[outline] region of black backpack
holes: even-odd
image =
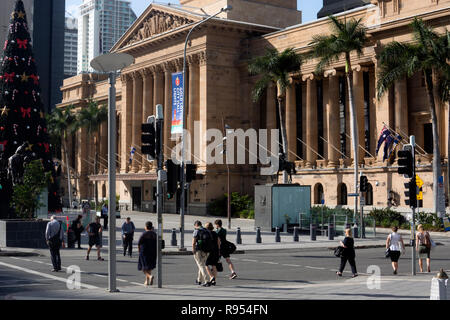
[[[210,231],[202,228],[203,229],[198,229],[198,249],[201,251],[209,253],[213,251],[214,246],[213,245],[213,239],[212,235]]]

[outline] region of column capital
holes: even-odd
[[[182,58],[178,58],[174,60],[173,63],[174,66],[176,71],[178,72],[182,72],[183,71],[183,67],[184,59]]]
[[[216,60],[218,56],[217,53],[216,53],[209,51],[203,51],[199,53],[199,61],[200,65],[206,65],[206,64]]]
[[[188,56],[186,61],[189,67],[198,65],[200,60],[200,58],[198,54],[195,54]]]
[[[329,69],[324,72],[324,77],[326,78],[330,77],[329,78],[337,76],[342,76],[344,73],[340,71],[338,71],[335,69]]]
[[[132,80],[131,74],[129,73],[125,73],[127,74],[121,74],[120,77],[122,83],[124,83],[128,82]]]
[[[361,66],[360,64],[355,64],[357,65],[352,65],[352,71],[357,72],[365,72],[369,71],[369,68],[365,66]]]
[[[157,73],[158,74],[164,73],[162,72],[164,71],[162,66],[160,65],[153,65],[148,68],[153,75],[154,77]]]
[[[153,75],[153,71],[152,73],[151,68],[145,68],[141,70],[140,69],[141,75],[144,78],[152,77]]]
[[[174,62],[175,61],[167,61],[162,64],[163,71],[166,73],[174,72],[176,70],[176,66]]]
[[[315,76],[314,73],[308,73],[310,74],[306,74],[302,75],[302,81],[303,81],[312,80],[310,81],[314,80]]]
[[[142,79],[142,77],[141,70],[137,70],[139,71],[132,72],[131,75],[131,76],[134,81]]]

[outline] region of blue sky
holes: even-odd
[[[303,12],[303,23],[312,21],[316,19],[317,13],[322,7],[322,0],[298,0],[298,9]],[[131,0],[132,6],[133,9],[138,16],[142,14],[142,13],[148,6],[152,1],[146,0],[148,1],[138,0]],[[77,7],[84,1],[80,0],[66,0],[66,10],[76,16]],[[176,0],[172,0],[171,3],[180,3]],[[164,0],[159,2],[165,2]]]

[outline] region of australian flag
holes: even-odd
[[[398,146],[402,141],[403,140],[401,136],[402,135],[397,135],[393,142],[394,144],[392,150],[389,152],[388,159],[392,159],[391,158],[396,150]]]
[[[387,138],[391,136],[391,134],[389,130],[385,127],[384,127],[382,131],[379,139],[378,142],[376,150],[376,155],[378,155],[378,153],[382,145],[387,139]]]

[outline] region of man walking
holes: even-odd
[[[206,265],[206,261],[209,255],[210,249],[212,246],[212,237],[209,232],[209,230],[203,229],[201,221],[196,221],[194,224],[195,229],[193,235],[192,246],[192,250],[194,257],[194,259],[197,264],[199,270],[197,279],[196,284],[201,285],[207,287],[211,286],[213,277]],[[209,276],[209,282],[206,281],[208,274]]]
[[[122,234],[123,244],[124,250],[123,255],[126,256],[127,248],[128,250],[129,256],[132,257],[132,252],[133,240],[135,229],[134,223],[132,222],[130,217],[128,217],[122,226]]]
[[[89,260],[89,255],[92,248],[95,245],[97,249],[98,260],[100,261],[104,261],[104,260],[101,256],[100,252],[101,248],[101,237],[102,227],[100,223],[100,217],[96,217],[96,221],[88,225],[87,231],[89,236],[89,247],[87,253],[86,260]]]
[[[60,250],[61,246],[64,247],[64,234],[61,223],[57,220],[55,216],[51,216],[51,221],[47,225],[45,234],[45,238],[50,250],[51,255],[51,259],[53,266],[52,272],[56,272],[61,271],[61,265]]]
[[[106,203],[102,206],[101,215],[103,217],[104,221],[104,225],[103,229],[106,230],[107,230],[108,226],[108,206]]]
[[[72,227],[71,227],[75,235],[77,243],[78,243],[78,249],[82,249],[81,246],[81,234],[84,230],[84,228],[82,225],[82,220],[83,216],[82,215],[78,215],[77,219],[72,222]]]

